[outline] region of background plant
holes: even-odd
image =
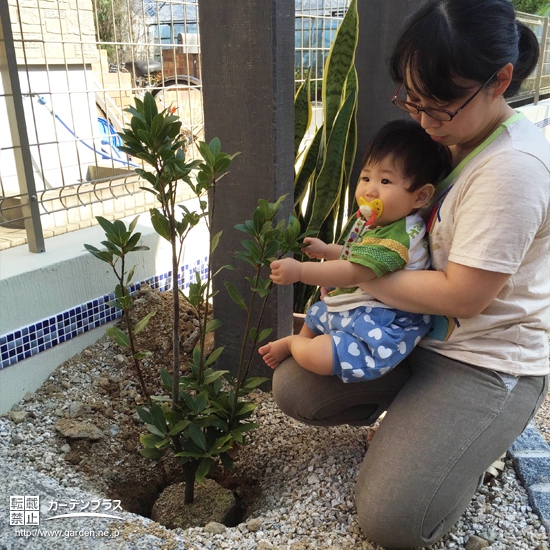
[[[322,85],[322,102],[324,122],[316,131],[311,143],[306,147],[302,144],[307,129],[311,122],[311,103],[309,74],[295,96],[295,153],[296,163],[294,193],[295,214],[300,222],[302,233],[307,231],[327,242],[335,242],[345,234],[350,210],[354,209],[354,204],[347,204],[350,186],[350,178],[357,147],[356,113],[357,107],[357,77],[354,62],[358,38],[358,25],[357,0],[352,0],[333,42],[326,62]],[[297,282],[294,287],[294,311],[300,312],[305,310],[315,291],[313,287]]]
[[[123,221],[117,220],[113,222],[99,216],[96,219],[103,229],[107,240],[102,242],[106,249],[102,251],[91,245],[85,244],[85,248],[98,259],[110,265],[118,281],[115,291],[115,298],[107,304],[123,311],[123,316],[126,324],[127,332],[122,331],[119,327],[111,327],[106,330],[107,335],[120,346],[130,350],[143,395],[150,402],[149,394],[143,377],[141,361],[144,357],[151,355],[149,351],[140,351],[136,350],[135,338],[147,325],[155,311],[149,313],[143,318],[135,323],[131,316],[131,311],[134,306],[134,300],[128,288],[134,275],[135,266],[126,272],[126,258],[127,254],[141,250],[149,250],[148,246],[138,245],[142,234],[138,232],[134,233],[138,218],[134,219],[127,228]]]

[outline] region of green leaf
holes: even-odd
[[[200,393],[194,398],[195,404],[195,410],[198,414],[199,413],[203,412],[206,407],[208,403],[208,393],[207,391],[203,391]]]
[[[144,108],[143,109],[145,120],[150,128],[153,120],[158,113],[158,109],[156,101],[151,93],[147,92],[145,95],[143,104]]]
[[[252,377],[247,379],[243,385],[243,387],[249,389],[253,389],[259,386],[263,383],[268,381],[270,379],[263,377]]]
[[[84,244],[85,249],[93,255],[100,260],[105,262],[108,263],[112,263],[113,259],[113,253],[106,251],[101,251],[95,247],[94,247],[90,245]]]
[[[107,335],[121,347],[126,348],[130,347],[130,342],[129,338],[126,333],[125,333],[117,327],[110,327],[106,329]]]
[[[152,424],[152,418],[150,412],[145,409],[141,407],[137,406],[136,411],[140,418],[147,424]]]
[[[146,424],[148,430],[152,433],[160,437],[160,438],[164,438],[165,436],[165,434],[154,426],[153,424]],[[151,398],[153,401],[156,397],[157,396],[152,396]]]
[[[222,326],[222,322],[220,320],[214,319],[209,321],[208,320],[206,327],[206,333],[209,333],[213,331]]]
[[[204,434],[201,429],[197,426],[192,423],[189,426],[189,434],[192,441],[202,450],[206,450],[206,440]]]
[[[336,35],[329,52],[325,67],[322,91],[322,98],[324,110],[324,118],[326,129],[326,137],[331,134],[334,121],[341,105],[345,81],[341,75],[348,75],[350,69],[354,63],[355,54],[358,38],[358,25],[357,0],[351,0],[350,4],[342,22],[339,26]]]
[[[259,343],[266,339],[272,332],[274,330],[270,328],[267,328],[263,330],[262,331],[259,336],[257,342]]]
[[[134,328],[134,334],[136,335],[143,331],[147,326],[149,322],[149,321],[156,313],[156,311],[151,311],[149,314],[138,322],[136,324]]]
[[[204,366],[208,366],[215,362],[224,350],[224,347],[219,347],[210,354],[207,359]]]
[[[221,148],[221,143],[219,139],[220,138],[214,137],[210,142],[208,146],[213,156],[215,157],[220,154]]]
[[[214,465],[213,459],[208,458],[203,458],[199,464],[195,476],[197,483],[201,483],[210,470]]]
[[[237,288],[233,283],[227,281],[224,283],[228,291],[230,296],[234,302],[246,311],[247,307],[245,302],[242,296]]]
[[[308,184],[314,173],[316,166],[323,134],[323,125],[317,130],[317,131],[305,154],[305,158],[301,166],[299,171],[296,175],[294,186],[294,205],[297,206],[304,197],[308,186]]]
[[[219,371],[214,371],[210,374],[206,376],[205,375],[204,384],[206,385],[210,384],[216,380],[220,378],[225,374],[229,372],[230,371],[224,370],[217,370]]]
[[[189,420],[183,420],[178,422],[177,422],[168,433],[169,436],[174,436],[178,434],[189,426],[190,422]]]
[[[315,195],[313,203],[313,211],[307,229],[318,231],[323,223],[338,201],[341,190],[346,141],[357,98],[355,94],[350,94],[338,114],[334,122],[334,126],[327,145],[326,158],[315,184]]]
[[[154,434],[144,434],[139,437],[141,443],[144,447],[151,448],[156,448],[156,444],[161,441],[163,441],[163,438],[158,436]]]
[[[161,459],[164,453],[160,450],[155,448],[156,449],[150,448],[145,448],[140,450],[140,454],[146,458],[156,460]]]
[[[237,433],[241,434],[250,431],[259,427],[259,424],[255,423],[248,423],[244,424],[241,424],[232,430],[231,429],[231,434],[234,435]]]
[[[307,129],[310,125],[312,112],[310,96],[310,71],[308,71],[306,78],[297,91],[294,102],[295,119],[294,138],[294,157],[297,157],[299,148]]]
[[[211,249],[211,252],[209,253],[213,253],[216,249],[219,243],[220,238],[223,232],[222,230],[212,237]]]
[[[223,465],[227,470],[232,471],[234,462],[232,458],[226,453],[222,453],[220,457],[221,461]]]
[[[163,412],[160,406],[153,403],[151,407],[151,413],[153,424],[163,435],[166,433],[166,420]]]
[[[166,369],[161,369],[160,373],[163,386],[168,387],[170,392],[172,390],[173,380],[172,376],[169,373]]]
[[[134,265],[130,270],[127,276],[125,285],[129,285],[134,275],[135,270],[136,266]]]
[[[165,239],[170,242],[171,238],[170,226],[169,221],[158,209],[152,208],[154,209],[150,209],[151,219],[152,224],[155,230],[159,235]]]
[[[240,402],[237,407],[237,411],[236,416],[242,416],[249,412],[253,411],[257,406],[257,404],[256,403],[246,402]]]

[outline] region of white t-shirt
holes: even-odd
[[[550,145],[538,128],[518,113],[509,119],[459,165],[450,176],[452,187],[445,196],[430,235],[433,268],[444,271],[448,261],[489,271],[511,274],[510,278],[495,300],[479,315],[472,319],[458,319],[458,324],[445,342],[426,338],[420,345],[456,360],[514,375],[544,375],[549,373],[548,352],[548,334],[550,330]]]

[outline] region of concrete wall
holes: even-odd
[[[108,264],[99,261],[84,249],[84,242],[101,248],[100,241],[104,239],[104,234],[99,225],[48,239],[47,254],[31,254],[25,245],[0,252],[0,415],[21,399],[26,392],[36,390],[59,364],[80,351],[105,333],[105,324],[109,319],[100,313],[102,301],[114,288],[116,281]],[[171,269],[171,254],[168,242],[160,238],[152,228],[148,214],[142,214],[136,229],[142,233],[141,243],[150,247],[150,251],[136,252],[133,256],[133,263],[137,264],[134,281],[139,282],[154,277],[164,282]],[[195,267],[204,266],[207,254],[207,229],[202,223],[189,237],[183,255],[182,266],[188,266],[183,275],[187,281]],[[61,319],[57,326],[62,326],[63,317],[67,318],[73,316],[62,337],[58,327],[54,346],[50,341],[41,345],[43,351],[39,351],[36,337],[39,331],[47,331],[43,324]],[[21,354],[29,356],[9,365],[7,346],[18,339],[25,348]],[[84,304],[97,301],[100,309],[94,308],[94,316],[82,321],[79,316]],[[194,201],[187,201],[186,206],[194,210]],[[74,337],[66,333],[72,329]],[[52,339],[51,334],[43,338]]]

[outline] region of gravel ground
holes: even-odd
[[[79,421],[92,423],[85,406],[74,406],[85,396],[93,400],[94,380],[99,377],[116,379],[120,374],[116,361],[103,361],[90,365],[84,360],[97,352],[84,353],[63,364],[49,381],[63,379],[71,372],[70,383],[62,393],[40,392],[28,396],[11,413],[0,418],[0,458],[5,472],[0,484],[0,550],[23,549],[94,549],[99,548],[216,550],[220,549],[337,550],[381,550],[364,538],[357,525],[353,495],[355,479],[365,451],[368,428],[339,427],[335,428],[317,428],[300,424],[281,414],[268,393],[257,392],[254,397],[257,402],[256,421],[262,426],[251,433],[249,443],[241,453],[238,466],[260,481],[263,493],[259,508],[239,526],[229,528],[216,524],[200,528],[170,531],[146,518],[118,510],[114,513],[119,519],[66,518],[47,521],[54,513],[51,503],[81,503],[108,499],[105,492],[105,478],[89,476],[82,469],[65,460],[71,449],[54,428],[57,421],[79,408]],[[461,520],[441,542],[431,547],[435,549],[452,548],[502,550],[547,550],[547,535],[540,521],[530,508],[526,492],[518,480],[509,461],[504,472],[479,490]],[[23,537],[16,527],[9,525],[10,495],[39,495],[41,499],[41,529],[61,530],[57,535],[35,531],[39,527],[26,527],[31,536]],[[545,426],[549,409],[547,400],[537,419],[538,427]],[[115,437],[118,420],[115,414],[112,429],[105,431],[102,425],[104,438]],[[111,536],[98,536],[98,530],[108,530]],[[114,455],[122,451],[112,442]],[[96,530],[95,537],[84,531]],[[104,347],[105,353],[117,353]],[[548,439],[548,430],[542,430]]]

